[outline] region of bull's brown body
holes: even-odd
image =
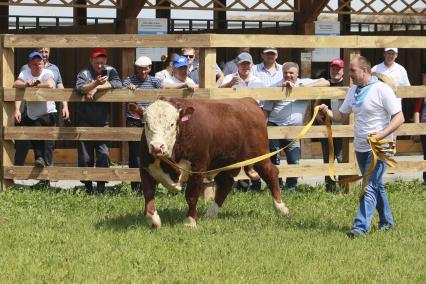
[[[257,102],[251,98],[216,100],[194,99],[172,99],[168,101],[182,112],[189,108],[194,110],[188,121],[178,121],[178,131],[175,144],[171,156],[176,163],[182,160],[188,160],[191,164],[193,172],[201,172],[225,166],[268,153],[269,147],[265,117]],[[156,182],[146,169],[154,162],[155,158],[150,154],[145,135],[143,133],[141,145],[141,171],[142,187],[146,201],[145,213],[154,214],[155,208],[153,199]],[[278,170],[268,158],[255,164],[254,168],[263,180],[265,180],[273,195],[274,200],[278,203],[282,202],[278,182]],[[197,218],[196,205],[203,186],[203,175],[197,174],[191,174],[188,180],[185,195],[189,206],[188,217]],[[220,208],[231,189],[234,182],[233,178],[239,173],[240,169],[218,173],[214,179],[217,185],[215,202]],[[162,163],[162,169],[170,175],[173,180],[177,181],[181,173]]]

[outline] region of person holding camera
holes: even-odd
[[[32,51],[28,56],[28,69],[21,71],[13,86],[15,88],[55,88],[54,75],[51,71],[44,68],[43,55],[36,51]],[[54,101],[38,102],[26,102],[26,115],[22,115],[21,110],[21,101],[15,101],[14,116],[17,123],[24,126],[54,126],[57,118],[57,109]],[[45,141],[39,140],[32,140],[31,143],[34,150],[35,162],[35,167],[45,167],[47,164],[46,150]]]
[[[91,53],[89,66],[78,73],[76,83],[76,91],[83,96],[86,102],[80,104],[77,110],[77,125],[80,127],[109,127],[110,103],[103,103],[93,102],[97,92],[111,89],[122,88],[122,82],[116,69],[106,64],[108,55],[106,50],[101,48],[96,48]],[[95,165],[94,154],[96,151],[96,167],[109,167],[109,149],[106,141],[78,141],[78,167],[92,167]],[[92,181],[83,181],[88,193],[93,193],[93,188]],[[105,181],[97,181],[97,190],[102,193],[105,189]]]

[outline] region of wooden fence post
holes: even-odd
[[[199,77],[200,81],[199,88],[217,88],[216,81],[216,48],[201,48],[199,51],[199,59],[200,63],[199,70]],[[207,203],[207,201],[214,198],[215,194],[214,182],[212,181],[209,182],[205,180],[204,187],[204,199]]]
[[[8,141],[4,140],[4,136],[3,129],[6,126],[14,126],[14,118],[13,114],[14,106],[12,102],[5,103],[3,96],[3,90],[2,89],[0,98],[2,102],[2,110],[0,113],[0,118],[2,122],[0,133],[1,137],[1,149],[0,153],[1,157],[0,186],[0,190],[4,190],[8,187],[13,185],[13,180],[8,179],[4,179],[4,167],[13,165],[14,155],[14,144],[11,140]],[[0,68],[1,72],[0,79],[0,85],[2,88],[7,87],[12,87],[14,82],[14,50],[11,48],[4,48],[4,37],[2,34],[1,38],[0,53]]]
[[[360,55],[360,49],[344,49],[344,60],[345,64],[344,71],[345,76],[344,77],[344,86],[348,86],[352,85],[352,81],[350,80],[349,73],[349,67],[351,60]],[[355,151],[353,142],[353,138],[344,138],[343,147],[343,162],[348,163],[355,163],[356,165]],[[345,190],[345,194],[351,192],[355,187],[356,183],[351,183],[344,186]],[[354,125],[354,115],[355,114],[351,113],[347,122],[348,125]]]

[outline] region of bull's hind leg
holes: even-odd
[[[261,178],[266,182],[268,187],[271,191],[273,198],[273,204],[274,208],[279,214],[286,215],[290,212],[282,200],[280,192],[278,177],[278,168],[272,164],[272,163],[268,158],[254,165],[254,169],[258,172]]]
[[[231,191],[234,180],[230,172],[221,172],[215,177],[216,185],[216,193],[215,198],[211,206],[207,211],[205,215],[205,217],[209,218],[212,217],[216,217],[219,211],[219,210],[230,191]]]
[[[191,227],[196,227],[197,211],[197,204],[201,191],[203,188],[203,176],[193,174],[195,175],[191,175],[188,181],[187,186],[185,193],[185,197],[189,207],[186,220],[184,225]]]
[[[141,185],[143,192],[145,200],[145,210],[144,212],[147,223],[153,228],[161,228],[161,220],[159,216],[155,207],[154,200],[154,196],[155,192],[156,182],[152,176],[146,171],[141,169],[140,172],[142,184]]]

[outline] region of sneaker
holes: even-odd
[[[346,233],[346,234],[348,238],[353,239],[360,237],[364,237],[366,235],[363,233],[355,230],[351,230]]]
[[[41,180],[35,184],[30,186],[31,189],[48,188],[50,187],[50,181],[48,180]]]
[[[44,159],[42,157],[38,157],[35,161],[35,167],[39,167],[40,168],[46,167],[46,163]]]
[[[93,186],[91,180],[90,182],[86,181],[85,183],[84,181],[85,190],[86,188],[86,193],[90,195],[94,193],[94,191]]]
[[[103,182],[99,182],[98,180],[97,185],[97,192],[100,193],[104,193],[106,188],[105,185],[107,183]]]
[[[257,181],[252,181],[251,184],[250,189],[253,191],[260,192],[261,190],[261,184],[262,186],[261,180],[255,180]]]
[[[394,228],[395,227],[389,224],[380,225],[379,223],[379,231],[386,231],[390,230]]]

